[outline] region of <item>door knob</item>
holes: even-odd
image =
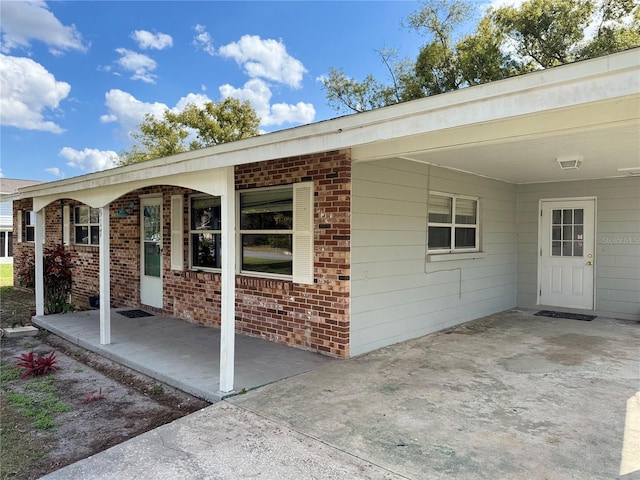
[[[592,261],[588,261],[586,265],[588,266],[592,266],[592,264],[593,266]]]

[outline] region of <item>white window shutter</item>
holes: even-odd
[[[171,269],[180,271],[184,270],[184,223],[183,219],[184,203],[184,199],[182,195],[171,195],[171,268]]]
[[[17,242],[22,242],[23,240],[23,214],[22,210],[18,210],[17,213]]]
[[[297,283],[308,284],[313,284],[314,280],[314,250],[313,245],[314,223],[314,199],[313,182],[304,182],[293,185],[293,281]]]
[[[71,244],[71,230],[70,213],[70,209],[69,205],[64,205],[63,208],[63,245],[68,246]]]

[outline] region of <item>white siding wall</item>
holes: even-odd
[[[522,185],[518,186],[518,288],[517,305],[523,307],[535,306],[537,299],[538,235],[539,199],[597,196],[596,213],[596,243],[595,262],[596,314],[629,319],[640,319],[640,178],[613,179]]]
[[[398,159],[354,164],[352,174],[352,206],[351,271],[352,289],[351,312],[351,355],[357,355],[387,345],[426,334],[489,314],[514,307],[516,302],[516,186],[506,183]],[[481,245],[487,257],[479,259],[427,263],[426,258],[427,193],[429,189],[443,192],[480,197]]]

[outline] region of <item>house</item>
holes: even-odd
[[[41,260],[43,244],[63,243],[75,258],[72,303],[87,307],[88,297],[100,293],[101,343],[110,343],[110,306],[144,308],[221,329],[220,391],[233,389],[234,331],[339,357],[349,357],[514,307],[586,312],[630,320],[640,320],[640,48],[632,50],[431,97],[137,164],[21,189],[14,202],[14,224],[17,231],[34,228],[33,236],[19,235],[14,250],[32,252]],[[36,285],[37,315],[44,314],[42,275]],[[42,261],[36,261],[37,272],[42,272]]]
[[[11,200],[0,200],[0,264],[13,264],[13,227],[12,204]],[[19,188],[40,183],[39,181],[12,179],[0,177],[0,198],[16,193]]]

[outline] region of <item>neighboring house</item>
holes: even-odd
[[[75,258],[73,302],[86,307],[88,297],[100,291],[101,343],[110,343],[110,306],[147,308],[204,325],[221,327],[221,392],[232,390],[234,331],[339,357],[348,357],[514,307],[563,309],[634,320],[640,320],[640,125],[640,48],[440,95],[142,163],[21,189],[13,207],[16,229],[23,229],[27,211],[35,211],[35,242],[17,241],[14,250],[41,252],[44,232],[47,244],[63,242]],[[38,316],[43,314],[43,288],[36,288]]]
[[[4,196],[16,193],[18,189],[28,186],[41,183],[39,181],[4,178],[0,177],[0,264],[13,263],[13,228],[12,205],[11,200],[4,200]]]

